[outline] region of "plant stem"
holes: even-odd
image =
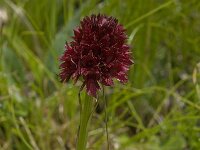
[[[103,85],[102,84],[103,90],[103,96],[105,104],[105,121],[106,131],[107,145],[107,150],[110,150],[109,135],[108,130],[108,122],[107,109],[107,101],[105,95],[105,90]]]
[[[87,141],[88,135],[88,129],[90,121],[92,110],[92,97],[91,97],[86,94],[85,97],[83,104],[82,115],[81,113],[80,120],[80,126],[78,138],[77,145],[77,150],[86,150]]]

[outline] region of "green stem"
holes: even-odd
[[[83,104],[82,115],[81,113],[80,120],[80,126],[78,138],[77,145],[77,150],[86,150],[87,141],[88,135],[88,129],[90,121],[90,119],[92,111],[92,97],[91,97],[86,94]]]
[[[108,122],[107,109],[107,101],[105,96],[105,92],[104,85],[102,85],[103,91],[103,96],[105,104],[105,121],[106,131],[107,145],[107,150],[110,150],[109,138],[108,127]]]

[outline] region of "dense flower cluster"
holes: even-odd
[[[83,87],[86,86],[87,93],[92,96],[96,97],[97,90],[100,90],[99,82],[100,83],[107,86],[113,86],[113,78],[117,79],[124,84],[127,80],[127,72],[129,68],[132,63],[129,47],[126,43],[127,35],[126,37],[125,30],[122,25],[118,24],[117,19],[103,15],[93,15],[89,17],[85,17],[81,22],[79,27],[74,30],[74,34],[73,41],[65,45],[65,51],[59,60],[61,61],[60,68],[61,69],[60,76],[62,82],[68,81],[72,77],[76,82],[81,76],[83,79]]]

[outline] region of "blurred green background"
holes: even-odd
[[[79,121],[79,107],[77,95],[80,85],[73,85],[73,83],[61,84],[57,75],[59,71],[58,66],[58,58],[63,53],[65,42],[72,40],[73,30],[79,23],[82,18],[87,15],[101,13],[115,17],[126,27],[129,38],[127,42],[131,45],[135,63],[131,68],[129,74],[129,83],[125,85],[115,82],[115,86],[106,88],[106,93],[108,117],[108,124],[111,149],[116,150],[200,150],[200,144],[200,0],[80,0],[0,0],[0,124],[0,150],[75,150],[77,132]],[[101,91],[98,108],[93,116],[89,134],[88,149],[99,150],[106,150],[105,122],[104,114],[105,108]]]

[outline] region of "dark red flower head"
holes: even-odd
[[[124,29],[122,25],[118,24],[118,20],[112,17],[108,17],[104,15],[93,15],[90,17],[85,17],[81,22],[79,27],[74,30],[74,34],[73,41],[65,45],[65,50],[64,54],[60,58],[61,63],[60,66],[61,71],[60,76],[62,82],[66,82],[72,77],[76,82],[80,76],[83,78],[83,86],[86,86],[87,93],[92,96],[96,97],[97,90],[101,89],[100,88],[99,83],[108,86],[113,86],[113,78],[117,79],[123,83],[127,82],[127,72],[129,68],[132,63],[129,47],[126,43],[127,36]]]

